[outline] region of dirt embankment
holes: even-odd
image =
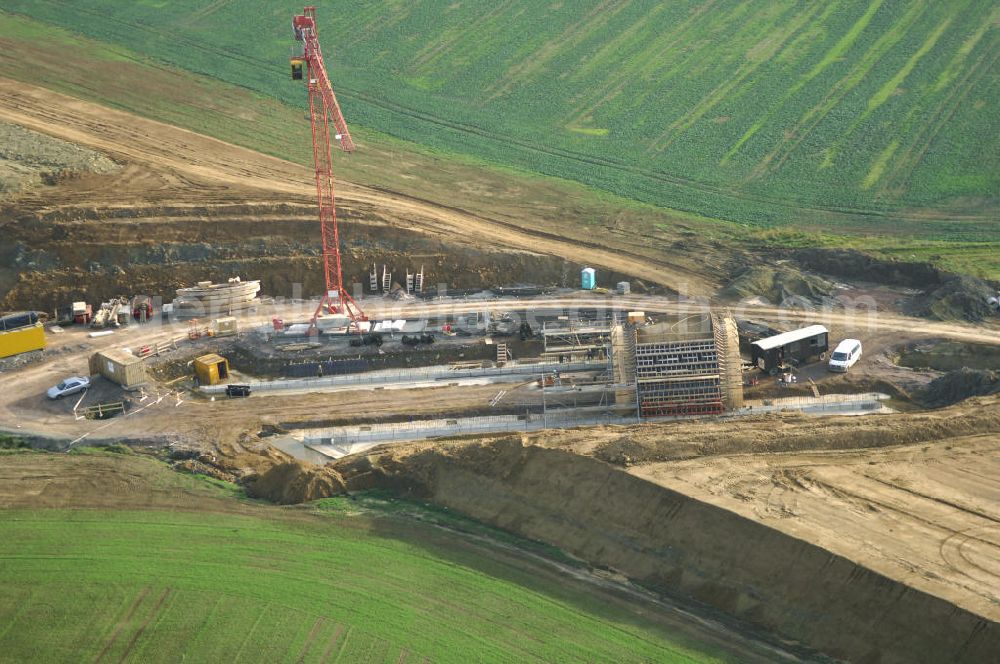
[[[939,407],[951,405],[972,397],[1000,394],[1000,372],[986,369],[973,369],[964,367],[950,372],[933,380],[916,394],[916,398],[926,406],[931,407]],[[956,423],[960,429],[963,423]],[[975,417],[977,413],[970,416]]]
[[[967,401],[959,407],[944,411],[921,412],[895,416],[862,418],[845,416],[841,417],[817,418],[799,414],[767,415],[743,418],[737,421],[702,422],[693,427],[688,423],[674,423],[659,425],[654,429],[630,428],[619,434],[596,440],[586,452],[610,464],[628,466],[653,462],[674,461],[711,456],[823,450],[859,450],[936,441],[967,435],[1000,434],[1000,400]],[[566,445],[581,451],[578,443],[566,441]],[[560,444],[556,439],[549,446]]]
[[[929,263],[923,262],[908,262],[878,258],[856,250],[844,249],[811,248],[792,250],[787,254],[806,269],[844,279],[857,279],[862,276],[864,280],[895,286],[923,289],[938,287],[954,275],[943,271]]]
[[[797,270],[787,265],[772,266],[768,265],[748,267],[718,293],[723,297],[736,300],[757,296],[765,298],[769,302],[778,304],[798,301],[817,302],[833,296],[835,285],[822,277]]]
[[[341,477],[334,469],[295,460],[286,454],[266,444],[245,440],[241,442],[223,443],[206,452],[188,448],[175,448],[167,455],[174,469],[183,472],[211,477],[244,486],[249,496],[284,505],[297,504],[345,493],[346,487]]]
[[[313,175],[310,169],[163,124],[12,81],[0,80],[0,120],[52,135],[103,155],[124,167],[112,176],[92,174],[42,190],[23,192],[0,208],[0,222],[9,241],[0,246],[0,306],[51,309],[49,300],[99,299],[125,292],[154,294],[202,279],[239,274],[260,279],[267,294],[291,296],[290,284],[300,283],[306,296],[322,292],[318,226],[315,221]],[[524,282],[548,285],[576,284],[581,264],[598,267],[602,285],[635,275],[651,286],[705,295],[714,291],[725,252],[690,231],[679,254],[668,242],[679,241],[676,232],[647,234],[604,226],[599,239],[582,236],[572,212],[524,205],[485,214],[409,194],[338,180],[338,216],[343,224],[345,282],[367,284],[372,262],[388,264],[400,282],[401,273],[425,266],[428,285],[489,287]],[[86,294],[72,289],[83,282]]]
[[[842,249],[813,248],[796,250],[786,253],[805,269],[847,280],[861,280],[887,285],[917,289],[921,292],[910,300],[906,308],[911,314],[939,320],[964,320],[979,322],[994,315],[987,303],[987,298],[995,294],[998,286],[973,277],[951,273],[924,262],[909,262],[877,258],[855,250]]]
[[[24,215],[4,230],[8,241],[0,249],[0,261],[12,267],[10,275],[0,274],[0,308],[51,308],[74,300],[99,301],[121,294],[150,294],[171,301],[177,288],[202,280],[218,280],[236,275],[261,280],[264,294],[285,297],[309,296],[323,290],[318,226],[309,206],[263,202],[254,204],[180,207],[62,209],[57,219],[49,212]],[[407,271],[414,273],[423,268],[428,289],[443,283],[449,288],[488,287],[522,282],[550,286],[575,285],[582,265],[574,261],[552,256],[497,247],[485,250],[456,238],[398,227],[403,221],[369,205],[358,204],[340,209],[342,231],[351,241],[343,256],[344,279],[367,293],[373,263],[381,280],[383,265],[387,266],[395,281],[403,283]],[[630,279],[627,275],[605,274],[605,280]]]
[[[556,546],[599,567],[610,568],[661,592],[689,597],[839,658],[862,663],[987,662],[1000,650],[1000,624],[865,567],[813,543],[730,511],[634,476],[602,461],[566,450],[527,445],[517,436],[488,441],[410,445],[334,463],[350,489],[388,488],[459,511],[490,524]]]

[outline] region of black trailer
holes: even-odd
[[[829,332],[823,325],[814,325],[808,327],[780,334],[751,343],[752,363],[763,371],[775,374],[785,366],[795,366],[816,359],[824,359],[829,349]]]

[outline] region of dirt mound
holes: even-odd
[[[1000,375],[997,371],[980,369],[963,368],[952,371],[930,382],[917,396],[919,401],[925,405],[933,407],[948,406],[972,397],[1000,394]]]
[[[974,277],[962,276],[949,279],[940,286],[917,298],[914,304],[914,312],[920,315],[945,321],[952,320],[965,320],[973,322],[980,322],[994,315],[987,301],[989,297],[995,296],[996,290],[983,281]]]
[[[920,342],[908,345],[899,351],[897,365],[919,370],[950,371],[966,367],[970,368],[1000,370],[1000,346],[991,346],[983,344],[968,344],[951,341],[942,341],[938,342]]]
[[[0,122],[0,199],[27,189],[44,184],[53,184],[57,181],[81,172],[110,173],[120,168],[115,162],[99,153],[10,123]]]
[[[329,468],[301,462],[286,462],[274,466],[246,484],[246,489],[250,496],[264,499],[280,504],[296,504],[342,494],[346,492],[346,486],[340,474]]]
[[[832,296],[834,288],[833,283],[821,277],[804,273],[787,266],[772,267],[768,266],[755,266],[747,269],[720,291],[720,295],[727,298],[740,299],[751,297],[762,297],[773,303],[781,303],[789,300],[804,299],[813,302]]]
[[[855,250],[814,248],[791,251],[790,256],[805,268],[840,278],[882,283],[890,285],[924,289],[936,287],[952,276],[925,262],[907,262],[877,258]]]

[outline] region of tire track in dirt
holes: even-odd
[[[985,556],[987,560],[1000,561],[1000,545],[988,540],[984,540],[981,535],[986,531],[1000,532],[1000,526],[979,526],[951,535],[941,543],[940,552],[942,559],[957,572],[966,576],[977,583],[996,585],[1000,575],[1000,571],[994,571],[973,560],[966,550],[967,546],[979,542],[984,542],[992,548],[992,555]],[[977,532],[980,536],[974,537],[969,533]]]

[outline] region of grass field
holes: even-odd
[[[964,241],[980,241],[990,232],[1000,190],[1000,75],[1000,9],[986,0],[832,0],[820,4],[782,0],[764,5],[739,0],[546,3],[516,0],[489,5],[444,2],[327,2],[321,10],[321,36],[349,122],[424,145],[582,182],[629,198],[712,217],[762,225],[809,222],[812,215],[827,224],[885,226],[893,233],[920,231],[936,217],[972,215],[983,223],[966,223]],[[74,0],[4,0],[6,7],[302,107],[303,91],[288,79],[289,19],[301,4],[252,0],[239,2]]]
[[[121,477],[135,494],[118,495],[121,509],[26,508],[31,492],[6,489],[0,503],[9,499],[22,506],[0,511],[0,661],[80,662],[97,661],[419,662],[424,661],[617,661],[704,662],[732,661],[733,655],[669,630],[525,556],[474,539],[402,515],[400,506],[377,497],[353,501],[332,498],[304,511],[240,502],[232,490],[176,473],[149,459],[99,453],[82,456],[21,454],[0,456],[0,469],[8,481],[21,467],[31,483],[46,472],[74,478],[80,484],[62,495],[70,503],[103,499],[92,495],[93,479],[102,477],[110,488]],[[154,489],[156,508],[129,508],[131,500],[148,496]]]
[[[818,211],[798,213],[793,223],[762,233],[754,225],[729,223],[639,203],[632,199],[519,169],[503,168],[481,156],[464,155],[411,142],[425,136],[413,133],[405,141],[352,122],[352,128],[361,147],[350,159],[339,159],[340,176],[535,227],[542,223],[559,232],[570,232],[573,225],[607,225],[608,219],[636,234],[692,234],[711,242],[770,243],[776,246],[824,246],[856,248],[906,260],[928,260],[948,269],[1000,280],[1000,245],[994,220],[982,216],[983,199],[969,202],[973,212],[947,219],[935,208],[907,219],[877,215],[847,216]],[[168,65],[124,47],[87,38],[51,25],[0,11],[0,74],[129,111],[301,163],[310,163],[308,123],[303,112],[304,90],[292,85],[287,101]],[[354,101],[344,103],[349,116],[355,111]],[[574,125],[574,130],[593,136],[590,130]]]

